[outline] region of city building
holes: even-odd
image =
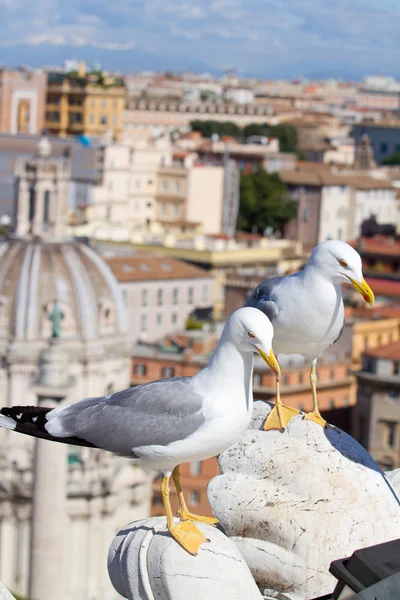
[[[204,165],[196,161],[194,155],[185,161],[176,160],[168,135],[152,138],[142,138],[118,144],[108,144],[98,148],[98,163],[100,180],[93,190],[92,205],[88,208],[86,221],[82,223],[75,215],[71,224],[74,235],[89,236],[102,240],[123,241],[141,241],[145,233],[152,233],[157,236],[167,233],[191,235],[198,230],[205,234],[220,234],[233,235],[235,231],[239,204],[239,171],[234,161],[227,158],[219,165]]]
[[[98,159],[95,149],[84,146],[73,138],[60,138],[50,135],[48,139],[51,145],[51,154],[53,158],[65,158],[69,164],[70,176],[68,187],[68,211],[75,212],[80,207],[92,204],[92,192],[94,184],[100,181],[100,174],[97,163]],[[17,161],[24,157],[32,157],[37,151],[40,136],[0,134],[0,217],[4,215],[14,218],[15,206],[15,172]]]
[[[130,355],[123,298],[117,280],[103,259],[89,246],[69,238],[67,232],[68,179],[71,171],[70,158],[54,156],[48,140],[42,139],[34,156],[17,160],[16,232],[0,244],[0,394],[2,407],[20,404],[35,405],[47,399],[54,405],[60,402],[70,403],[86,397],[102,396],[130,386]],[[28,597],[33,588],[38,594],[36,583],[47,582],[47,568],[51,573],[62,549],[64,560],[56,566],[59,574],[57,596],[61,600],[111,597],[112,589],[104,567],[110,539],[129,520],[148,515],[150,483],[146,474],[130,461],[88,448],[47,447],[42,461],[38,459],[33,438],[2,430],[0,434],[0,465],[2,484],[0,491],[0,579],[19,596]],[[62,377],[62,389],[50,389],[41,376],[54,367]],[[46,529],[40,533],[43,515],[39,499],[53,509],[47,511]],[[54,587],[45,590],[42,585],[39,598],[51,600]],[[56,467],[61,465],[68,470],[63,477]],[[53,335],[56,347],[48,347],[48,341]],[[52,527],[62,534],[60,538],[51,534]],[[46,571],[32,573],[33,565]],[[59,324],[56,331],[53,324],[56,314]],[[63,514],[62,524],[56,519]]]
[[[385,158],[393,154],[400,152],[400,122],[395,118],[381,119],[376,122],[364,121],[353,125],[352,134],[357,148],[361,141],[363,135],[368,135],[373,150],[374,158],[378,164],[382,164]]]
[[[354,415],[353,434],[372,455],[384,471],[395,469],[400,466],[400,408],[399,400],[400,396],[400,341],[397,342],[371,350],[366,350],[363,355],[361,369],[356,373],[358,384],[357,403]]]
[[[133,97],[128,100],[127,108],[124,113],[124,129],[133,135],[140,134],[145,131],[152,135],[162,132],[188,131],[190,127],[190,122],[196,120],[213,120],[225,122],[232,122],[242,127],[251,123],[265,123],[272,114],[272,110],[268,105],[256,104],[236,104],[232,102],[191,102],[165,98],[139,98]]]
[[[398,227],[400,214],[396,189],[389,179],[373,177],[360,171],[345,171],[317,163],[303,164],[296,169],[280,171],[280,177],[288,187],[288,198],[298,203],[297,218],[288,224],[286,230],[286,237],[301,242],[307,250],[327,239],[354,240],[360,235],[362,223],[373,215],[378,223],[391,223]]]
[[[295,271],[304,263],[300,245],[293,241],[269,239],[259,236],[249,239],[248,234],[233,237],[218,234],[209,236],[198,235],[183,239],[171,236],[166,236],[155,240],[153,236],[145,236],[141,243],[135,243],[133,248],[146,252],[162,252],[167,256],[178,258],[206,269],[215,280],[214,309],[214,318],[218,320],[223,317],[225,306],[225,286],[228,273],[236,273],[239,268],[252,270],[256,269],[260,276],[260,281],[264,279],[268,273],[275,272],[285,273]]]
[[[139,340],[152,342],[163,336],[183,328],[191,313],[197,308],[207,308],[211,310],[214,302],[215,288],[213,276],[205,270],[176,259],[153,253],[133,256],[119,256],[107,258],[107,262],[119,283],[124,300],[129,341],[132,346]]]
[[[36,135],[41,134],[44,124],[47,79],[45,73],[39,70],[17,69],[19,70],[3,69],[0,72],[0,133],[14,134],[27,134]]]
[[[65,73],[53,72],[48,73],[45,126],[50,133],[63,137],[67,135],[98,137],[107,134],[117,140],[123,128],[123,116],[126,100],[126,91],[123,79],[108,75],[97,71],[87,72],[85,66],[81,65],[80,70],[76,72]]]

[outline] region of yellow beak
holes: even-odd
[[[262,358],[274,373],[278,376],[280,376],[280,366],[276,357],[274,353],[271,348],[271,350],[269,356],[264,352],[260,349],[258,347],[254,346],[257,351]]]
[[[372,290],[365,280],[364,278],[361,283],[361,284],[355,280],[349,277],[350,281],[352,285],[361,295],[365,301],[371,305],[373,305],[375,299],[374,294]]]

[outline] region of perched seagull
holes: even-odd
[[[341,241],[325,241],[315,247],[303,271],[284,277],[277,277],[266,280],[258,285],[247,301],[246,306],[258,308],[268,316],[274,328],[274,349],[277,354],[299,353],[311,361],[310,380],[313,398],[313,410],[305,417],[325,427],[326,423],[318,410],[316,386],[317,381],[316,364],[319,356],[339,338],[344,324],[344,310],[341,283],[350,283],[363,297],[365,301],[372,305],[374,301],[374,293],[363,278],[361,259],[358,253],[349,245]],[[279,377],[278,371],[276,386],[276,402],[265,423],[264,429],[283,429],[298,411],[283,404],[280,398]]]
[[[199,547],[206,539],[192,521],[198,521],[215,524],[217,520],[191,514],[187,508],[180,483],[180,463],[200,461],[223,452],[243,434],[250,422],[253,405],[252,387],[253,353],[257,352],[275,373],[279,375],[279,365],[272,350],[273,328],[268,318],[256,308],[241,308],[233,313],[227,321],[216,349],[205,368],[192,377],[179,377],[152,382],[103,397],[85,399],[75,403],[55,408],[17,406],[0,409],[0,426],[29,435],[54,441],[103,449],[125,457],[142,459],[143,466],[164,472],[161,491],[167,518],[167,530],[189,553],[196,554]],[[174,523],[169,497],[169,482],[171,474],[177,491],[180,505],[180,523]]]

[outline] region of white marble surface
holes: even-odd
[[[256,402],[252,424],[242,440],[224,452],[218,459],[223,473],[210,481],[208,495],[212,508],[225,530],[236,542],[261,589],[268,588],[281,591],[294,599],[307,599],[333,591],[336,580],[328,573],[330,561],[350,555],[355,549],[400,537],[400,507],[394,489],[400,489],[400,476],[395,473],[390,476],[392,482],[390,487],[384,474],[371,457],[353,438],[339,430],[323,428],[299,416],[293,419],[285,432],[259,430],[270,408],[266,403]]]
[[[131,600],[227,600],[262,600],[262,597],[244,560],[234,543],[216,528],[200,523],[196,524],[211,542],[201,545],[197,556],[190,555],[177,544],[166,531],[166,517],[155,517],[132,523],[120,531],[114,539],[111,545],[108,558],[108,566],[111,582],[120,595]]]
[[[0,581],[0,600],[15,600],[15,598]]]

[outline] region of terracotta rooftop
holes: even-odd
[[[400,361],[400,341],[384,346],[380,347],[366,351],[364,354],[377,358],[398,361]]]
[[[390,181],[361,176],[356,174],[329,171],[319,168],[309,169],[283,170],[279,173],[281,178],[285,183],[295,185],[306,185],[318,187],[342,185],[352,187],[360,190],[383,189],[394,189]]]
[[[117,257],[107,258],[106,261],[112,270],[119,282],[130,282],[160,280],[186,279],[209,278],[210,274],[205,270],[196,266],[191,265],[183,261],[173,258],[161,256],[139,256],[130,257]]]

